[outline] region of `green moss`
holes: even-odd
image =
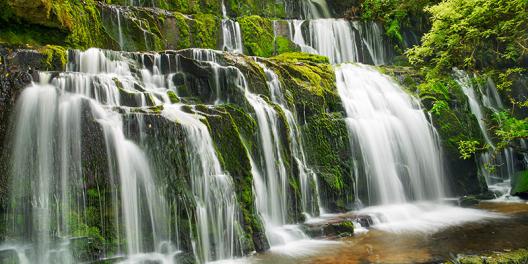
[[[71,213],[69,221],[69,227],[71,231],[71,235],[78,239],[72,240],[72,249],[74,256],[76,260],[85,261],[93,260],[97,258],[97,256],[101,255],[104,249],[105,240],[101,233],[100,229],[94,226],[90,226],[86,224],[81,216],[75,213]]]
[[[39,47],[49,44],[54,44],[63,46],[66,44],[63,40],[67,37],[66,33],[58,29],[47,28],[39,25],[31,25],[23,23],[22,24],[16,23],[0,23],[0,44],[21,47],[26,47],[30,48]]]
[[[34,45],[38,46],[47,44],[62,45],[74,48],[103,47],[109,48],[113,47],[112,43],[104,31],[102,26],[101,19],[95,0],[86,0],[82,2],[74,0],[42,0],[40,1],[32,0],[26,1],[14,1],[9,3],[9,15],[4,17],[5,21],[1,27],[7,30],[0,34],[1,41],[16,45],[25,44]],[[24,23],[30,23],[25,27]]]
[[[230,16],[237,17],[251,15],[259,15],[265,17],[285,18],[287,17],[285,5],[285,1],[267,0],[226,0],[225,2]]]
[[[523,171],[516,174],[512,182],[512,187],[511,194],[526,197],[528,197],[528,171]]]
[[[181,100],[180,99],[174,91],[168,91],[167,94],[168,95],[171,102],[171,103],[176,104],[174,103],[179,103]]]
[[[72,48],[104,47],[108,46],[108,40],[103,28],[100,15],[94,0],[84,0],[84,2],[80,2],[75,0],[58,0],[52,2],[51,8],[52,16],[56,17],[62,28],[66,29],[69,33],[66,41]]]
[[[339,234],[353,234],[354,232],[354,223],[351,221],[344,221],[334,225],[334,226],[336,230]]]
[[[47,68],[45,69],[50,70],[65,70],[67,62],[67,51],[64,47],[58,46],[48,45],[38,50],[43,54],[46,56],[44,64],[45,64]]]
[[[301,53],[286,53],[281,55],[274,57],[269,60],[269,65],[279,76],[284,83],[284,87],[288,90],[287,96],[292,104],[295,104],[297,109],[302,109],[305,115],[311,115],[339,108],[340,101],[335,84],[335,73],[333,67],[327,63],[327,58],[320,56]]]
[[[303,129],[305,141],[311,143],[306,145],[306,152],[309,163],[315,170],[319,178],[320,190],[320,194],[326,204],[322,205],[327,209],[347,211],[347,203],[353,202],[354,198],[352,190],[354,190],[351,173],[352,169],[352,162],[351,155],[348,132],[343,116],[339,114],[329,114],[325,113],[307,119],[307,124]]]
[[[295,43],[294,43],[289,39],[281,36],[277,36],[275,39],[275,49],[277,54],[281,54],[286,53],[299,51],[299,49]]]
[[[324,56],[307,53],[299,52],[291,52],[287,53],[281,54],[272,58],[273,60],[288,63],[288,62],[293,63],[298,63],[302,62],[314,64],[318,64],[322,63],[325,64],[329,64],[329,60],[328,58]]]
[[[248,55],[263,57],[269,57],[273,55],[274,51],[272,43],[274,42],[274,38],[272,20],[258,16],[247,16],[239,18],[238,22],[239,22],[242,33],[243,43],[246,51]]]
[[[225,107],[220,107],[215,110],[205,106],[198,106],[197,110],[207,114],[207,121],[211,129],[211,134],[218,150],[218,154],[221,159],[223,167],[232,177],[234,181],[237,195],[237,199],[240,204],[242,211],[244,233],[250,236],[245,240],[250,242],[255,240],[263,234],[263,227],[254,206],[255,203],[253,191],[253,181],[251,169],[251,164],[249,158],[249,154],[244,144],[240,135],[240,130],[230,113],[231,110],[240,115],[240,111],[233,106],[228,106],[229,112]],[[247,252],[255,250],[254,243],[248,245],[243,245]],[[250,238],[252,234],[253,238]]]
[[[217,47],[218,32],[218,28],[220,28],[220,19],[214,15],[210,14],[197,14],[193,16],[194,20],[193,35],[194,43],[194,47],[213,49]]]
[[[178,48],[182,49],[188,47],[190,47],[191,43],[190,38],[191,33],[190,32],[190,28],[188,24],[187,23],[186,18],[183,14],[179,13],[174,13],[179,34],[178,35]]]

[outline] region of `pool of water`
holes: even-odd
[[[469,255],[474,254],[480,255],[500,251],[528,248],[528,203],[502,203],[496,202],[484,202],[468,212],[461,208],[446,207],[431,211],[426,210],[422,213],[414,216],[418,219],[407,221],[394,221],[392,226],[387,224],[382,224],[377,227],[351,237],[334,241],[303,241],[293,247],[281,250],[276,249],[264,254],[260,254],[240,261],[240,263],[262,263],[266,264],[312,263],[324,264],[337,263],[431,263],[440,262],[455,258],[459,254]],[[439,226],[453,219],[480,216],[480,219],[467,219],[468,221],[451,222],[452,224]],[[428,220],[430,220],[431,227],[426,229]],[[416,225],[415,230],[410,227]],[[370,207],[369,211],[376,210]]]

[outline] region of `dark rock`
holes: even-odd
[[[370,227],[373,223],[371,217],[366,215],[357,215],[346,214],[342,215],[338,215],[331,218],[323,221],[312,223],[306,223],[302,225],[303,230],[311,237],[316,238],[334,238],[348,236],[352,236],[354,233],[354,222],[360,223],[362,227]]]
[[[518,196],[523,199],[528,199],[528,171],[523,171],[518,173],[513,177],[512,184],[512,189],[511,194],[515,196]]]
[[[459,199],[459,205],[463,207],[471,207],[476,205],[480,203],[480,200],[474,196],[464,196]]]

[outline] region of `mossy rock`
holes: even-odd
[[[242,223],[245,233],[248,237],[243,246],[244,252],[249,253],[255,250],[261,252],[269,249],[269,244],[265,238],[263,225],[255,208],[255,195],[253,192],[253,178],[251,164],[249,158],[249,154],[241,138],[239,127],[229,112],[224,107],[220,107],[213,109],[206,106],[197,106],[196,110],[206,115],[207,121],[211,130],[211,134],[217,148],[218,155],[220,158],[224,169],[230,174],[234,181],[238,200],[242,211]],[[230,106],[230,111],[236,110],[235,106]]]
[[[82,1],[72,0],[25,0],[5,1],[0,2],[0,6],[5,8],[5,15],[1,17],[3,26],[12,35],[2,36],[3,41],[9,41],[13,44],[21,44],[22,40],[28,41],[28,43],[37,44],[44,44],[65,45],[69,47],[85,49],[91,47],[98,47],[111,48],[115,47],[115,43],[106,34],[102,26],[100,14],[95,0],[86,0]],[[38,27],[32,29],[21,25],[25,22]],[[13,33],[23,33],[19,38],[12,36]],[[37,30],[43,32],[35,34]]]
[[[252,16],[247,16],[239,18],[238,21],[240,25],[245,52],[249,55],[263,57],[269,57],[273,55],[274,51],[273,43],[274,41],[273,25],[271,19],[265,18],[258,16],[254,15]]]
[[[518,196],[524,199],[528,199],[528,171],[523,171],[518,173],[517,173],[513,179],[512,183],[512,187],[511,194],[517,196]]]
[[[343,110],[341,106],[341,101],[337,92],[334,69],[328,62],[327,57],[302,53],[285,53],[265,61],[270,68],[278,75],[286,90],[285,95],[290,104],[297,110],[297,114],[302,124],[306,117],[327,112],[334,112]]]
[[[528,249],[520,249],[509,252],[502,252],[484,256],[467,256],[459,257],[455,263],[466,264],[519,264],[528,262]],[[452,263],[451,261],[447,263]]]
[[[67,51],[64,47],[51,45],[47,45],[45,46],[38,51],[46,56],[45,60],[46,70],[64,70],[66,69],[67,59]]]
[[[320,195],[324,208],[333,211],[346,211],[352,209],[354,204],[354,183],[351,173],[353,169],[352,165],[351,152],[348,132],[345,121],[342,115],[338,113],[326,114],[317,115],[307,119],[307,124],[303,126],[303,130],[305,141],[311,143],[306,145],[306,152],[309,164],[313,167],[319,179]]]

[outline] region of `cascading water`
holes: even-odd
[[[347,124],[352,137],[351,141],[353,149],[357,152],[356,158],[361,161],[363,170],[355,177],[358,181],[365,182],[367,189],[367,204],[380,204],[403,203],[414,200],[434,200],[442,198],[445,194],[441,153],[436,132],[421,109],[419,102],[408,95],[392,80],[367,66],[346,64],[336,68],[337,86],[347,114]]]
[[[289,38],[305,52],[327,56],[332,64],[337,64],[347,62],[362,62],[377,65],[387,64],[389,60],[390,52],[386,46],[383,29],[378,23],[372,22],[360,22],[356,21],[352,22],[344,19],[315,19],[311,20],[289,20]],[[303,31],[304,23],[307,28]]]
[[[256,208],[261,215],[265,226],[266,236],[273,249],[291,254],[290,247],[298,246],[302,248],[309,239],[300,229],[297,225],[292,225],[289,212],[291,208],[289,194],[289,182],[288,177],[291,172],[287,170],[284,154],[287,150],[285,146],[286,142],[282,137],[280,113],[274,106],[278,106],[285,115],[290,141],[291,155],[299,171],[301,189],[302,209],[309,215],[319,215],[319,206],[316,174],[307,165],[298,123],[293,113],[289,110],[277,75],[263,63],[257,62],[264,70],[267,84],[270,94],[271,103],[261,96],[250,91],[244,74],[237,68],[218,65],[215,53],[211,51],[194,52],[194,58],[205,62],[215,69],[213,78],[219,83],[221,72],[232,70],[236,79],[236,85],[240,91],[244,93],[246,100],[253,109],[258,129],[258,137],[257,150],[254,155],[250,155],[256,202]],[[220,98],[219,87],[215,87],[218,92],[217,98]],[[313,247],[318,245],[313,245],[308,242]],[[219,99],[214,102],[218,103]]]
[[[197,232],[191,235],[195,240],[194,249],[197,260],[203,262],[220,259],[227,259],[242,255],[240,239],[242,235],[238,224],[239,210],[231,178],[222,171],[208,128],[200,121],[201,117],[181,110],[182,105],[172,105],[166,91],[175,90],[169,83],[174,73],[162,74],[161,63],[165,60],[171,66],[169,55],[154,55],[152,71],[140,64],[135,70],[129,68],[138,66],[136,60],[142,61],[141,55],[130,54],[126,57],[120,53],[91,49],[84,52],[73,52],[67,71],[58,75],[41,74],[41,83],[35,83],[24,91],[19,102],[13,157],[11,206],[9,218],[10,236],[14,239],[12,244],[31,241],[26,259],[33,263],[69,263],[81,261],[72,249],[74,240],[83,239],[80,227],[85,225],[87,210],[87,185],[101,180],[86,174],[84,161],[89,157],[83,157],[88,150],[84,124],[93,118],[102,131],[101,141],[106,147],[106,157],[108,180],[110,212],[113,216],[106,232],[114,232],[117,248],[104,249],[99,258],[117,256],[130,263],[141,263],[145,261],[159,261],[163,263],[172,263],[179,252],[177,238],[171,237],[170,229],[178,229],[171,222],[171,213],[164,189],[156,182],[160,175],[155,175],[151,169],[151,162],[140,146],[128,139],[124,129],[122,111],[127,112],[128,107],[146,108],[153,105],[165,105],[163,116],[181,125],[186,137],[184,143],[188,154],[186,158],[192,190],[196,205],[195,213]],[[140,130],[148,129],[141,120],[138,116]],[[171,72],[170,68],[162,72]]]
[[[222,0],[222,14],[223,18],[221,23],[222,37],[222,44],[221,46],[222,50],[231,52],[236,53],[243,53],[243,48],[241,31],[239,23],[233,20],[228,17],[226,7],[224,1]]]
[[[511,188],[510,183],[511,178],[515,173],[513,154],[513,149],[507,148],[497,155],[494,155],[496,147],[490,136],[488,127],[485,121],[486,109],[494,113],[500,112],[504,107],[492,80],[488,79],[484,85],[478,85],[465,71],[454,69],[455,79],[468,99],[470,110],[476,118],[485,141],[490,150],[486,152],[479,154],[479,171],[485,178],[490,190],[497,192],[500,196],[509,194]],[[489,166],[495,164],[503,164],[494,171],[490,171]]]
[[[306,156],[303,145],[301,131],[297,119],[287,105],[282,89],[280,81],[276,73],[267,67],[262,63],[258,64],[263,68],[266,75],[268,88],[269,88],[272,102],[279,106],[284,113],[289,128],[290,145],[294,159],[297,164],[301,186],[302,202],[302,207],[307,216],[319,215],[320,202],[318,201],[319,193],[317,187],[317,179],[316,175],[306,162]],[[315,189],[311,187],[315,185]]]
[[[201,261],[206,262],[216,259],[228,259],[242,255],[239,238],[241,237],[237,230],[241,227],[238,226],[239,211],[231,178],[223,172],[216,154],[211,136],[207,127],[200,119],[204,117],[186,113],[181,110],[181,106],[170,106],[163,111],[163,115],[169,119],[177,122],[182,125],[188,138],[187,151],[193,192],[196,198],[197,208],[197,220],[196,227],[199,231],[198,244],[198,255],[202,257]]]
[[[358,211],[372,217],[376,228],[397,232],[408,231],[434,232],[447,226],[489,217],[490,216],[477,210],[467,210],[440,204],[439,201],[446,196],[446,184],[444,178],[442,155],[438,135],[422,109],[419,102],[403,91],[394,81],[368,66],[344,64],[336,68],[337,87],[347,114],[346,120],[350,135],[354,158],[360,169],[355,177],[360,189],[356,190],[364,203],[372,206]]]
[[[303,52],[322,55],[328,57],[332,64],[338,64],[348,62],[359,62],[368,64],[381,65],[389,63],[392,56],[391,46],[385,36],[385,32],[382,25],[376,22],[370,22],[352,21],[345,19],[338,19],[332,18],[327,4],[325,0],[304,0],[300,2],[302,11],[301,19],[288,20],[288,33],[281,36],[287,37],[294,43],[298,45]]]
[[[326,0],[301,0],[302,17],[305,19],[331,18],[331,14],[327,4]]]
[[[262,215],[263,219],[266,224],[266,233],[271,245],[283,244],[292,239],[286,234],[282,233],[279,229],[288,223],[288,177],[283,158],[282,148],[283,148],[278,128],[279,124],[279,118],[277,113],[274,108],[258,95],[252,93],[248,90],[246,81],[244,76],[240,74],[240,86],[245,88],[245,98],[254,110],[259,132],[259,147],[262,153],[258,157],[259,167],[257,162],[253,162],[253,174],[255,181],[255,190],[257,198],[257,208]]]

